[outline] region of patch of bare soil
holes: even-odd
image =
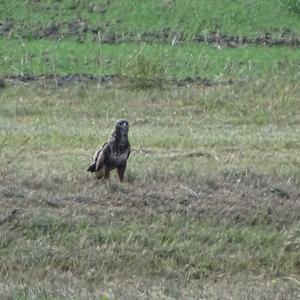
[[[14,25],[12,21],[0,21],[0,36],[4,36],[9,35],[12,30],[14,29]]]
[[[182,178],[171,175],[150,176],[142,179],[136,179],[133,183],[118,184],[114,179],[108,188],[102,181],[95,181],[91,176],[76,178],[72,180],[58,177],[42,178],[29,178],[19,181],[17,186],[7,177],[2,178],[0,182],[0,204],[2,211],[8,214],[14,209],[23,210],[42,208],[53,209],[65,214],[87,214],[94,218],[108,214],[116,216],[154,216],[159,214],[168,215],[175,214],[197,219],[223,219],[239,224],[274,224],[280,227],[300,219],[300,188],[294,183],[284,181],[280,179],[256,174],[250,172],[236,173],[221,173],[213,178],[194,179]]]
[[[219,48],[225,47],[234,48],[242,47],[251,45],[264,46],[277,46],[300,47],[300,37],[289,30],[286,30],[277,35],[279,37],[274,37],[269,31],[262,35],[255,37],[239,36],[235,36],[220,32],[216,32],[214,31],[203,34],[204,33],[197,34],[191,37],[187,36],[182,33],[178,32],[174,32],[169,29],[163,29],[159,32],[146,32],[140,35],[138,38],[133,35],[127,34],[125,35],[130,41],[155,42],[171,43],[173,45],[179,44],[183,42],[190,42],[212,44]]]
[[[216,44],[222,47],[226,47],[235,48],[249,45],[268,46],[279,46],[300,47],[300,37],[291,33],[288,29],[279,35],[279,37],[272,37],[272,34],[270,32],[266,32],[264,35],[255,37],[254,38],[250,38],[246,36],[233,36],[218,32],[211,32],[206,35],[201,34],[192,38],[194,42],[203,42],[211,44]]]
[[[27,83],[36,82],[49,84],[53,84],[57,86],[61,86],[73,83],[86,83],[90,82],[107,83],[115,83],[120,82],[121,78],[115,75],[110,75],[96,76],[88,74],[75,74],[63,75],[45,74],[40,75],[10,75],[4,76],[0,78],[0,82],[3,82],[3,88],[6,86],[4,82],[20,82]]]
[[[57,86],[63,86],[68,84],[77,83],[87,83],[91,82],[105,84],[127,84],[129,79],[127,78],[116,75],[110,75],[96,76],[88,74],[79,74],[59,75],[49,74],[45,75],[7,75],[0,78],[0,88],[4,88],[6,86],[6,82],[20,82],[27,83],[36,82],[56,85]],[[162,80],[165,84],[174,86],[181,87],[193,85],[212,86],[219,85],[226,85],[233,84],[233,80],[211,80],[206,78],[196,77],[191,77],[189,76],[183,79],[172,79],[168,80],[166,79]]]

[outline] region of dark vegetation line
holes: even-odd
[[[5,37],[12,37],[14,36],[31,39],[39,39],[46,38],[59,40],[69,38],[74,38],[79,42],[83,42],[86,40],[100,41],[101,43],[116,44],[132,42],[155,43],[167,43],[174,45],[186,42],[212,44],[216,44],[222,47],[236,48],[248,45],[265,46],[277,46],[300,47],[300,36],[293,33],[288,29],[284,31],[277,37],[272,36],[272,33],[268,32],[264,34],[253,38],[245,36],[239,36],[229,35],[225,33],[212,31],[205,34],[200,34],[189,36],[181,32],[177,32],[168,28],[163,28],[158,32],[154,32],[132,33],[133,32],[120,33],[111,29],[99,27],[92,27],[79,19],[77,19],[67,24],[67,30],[62,32],[63,25],[57,24],[52,24],[46,27],[38,28],[31,32],[27,30],[23,32],[15,28],[13,22],[9,21],[0,22],[0,36]]]
[[[75,83],[87,83],[91,82],[100,83],[107,84],[105,83],[114,84],[130,82],[132,83],[136,80],[144,83],[144,85],[148,87],[158,87],[159,85],[163,86],[164,84],[169,85],[177,86],[198,85],[208,86],[223,85],[229,85],[234,83],[234,81],[230,79],[228,80],[211,80],[206,78],[196,77],[191,77],[189,76],[183,79],[156,79],[140,78],[136,79],[117,75],[109,75],[97,76],[89,74],[71,74],[65,75],[45,74],[40,75],[7,75],[0,78],[0,88],[4,88],[6,86],[6,82],[14,82],[18,81],[23,82],[41,82],[52,83],[61,86],[68,84]]]

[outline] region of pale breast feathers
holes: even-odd
[[[120,165],[127,161],[127,159],[129,155],[129,149],[128,149],[122,153],[112,152],[109,158],[110,162],[116,165]]]

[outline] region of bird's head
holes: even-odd
[[[126,136],[128,134],[129,128],[129,122],[127,120],[123,119],[117,121],[115,127],[115,131],[117,132],[122,136]]]

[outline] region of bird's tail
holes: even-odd
[[[92,172],[92,173],[96,171],[96,162],[92,163],[88,168],[87,171]]]

